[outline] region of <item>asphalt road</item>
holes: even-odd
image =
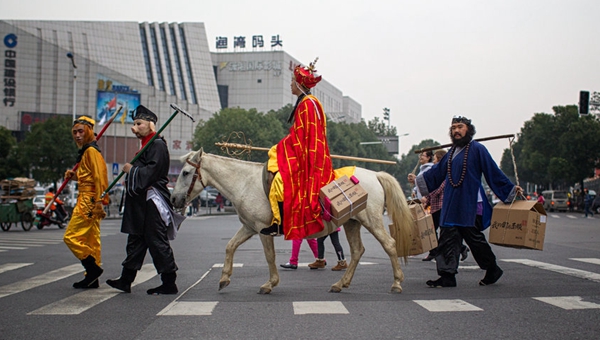
[[[237,216],[223,214],[188,218],[172,244],[179,269],[177,283],[181,293],[170,296],[147,296],[146,290],[161,284],[148,254],[144,271],[139,273],[131,294],[120,293],[104,284],[105,279],[119,276],[125,253],[126,235],[119,233],[120,219],[107,219],[102,222],[103,266],[100,289],[85,291],[71,289],[72,283],[81,279],[83,269],[62,242],[63,231],[55,227],[26,232],[17,227],[0,234],[0,339],[366,339],[599,339],[600,332],[600,218],[584,219],[580,214],[549,213],[544,251],[524,250],[492,246],[505,273],[496,285],[481,287],[477,283],[484,275],[471,256],[461,264],[457,288],[428,288],[424,281],[437,278],[434,262],[422,262],[423,255],[410,258],[408,264],[402,266],[406,277],[401,294],[391,294],[392,275],[389,260],[376,240],[363,229],[362,235],[366,250],[350,287],[341,293],[328,293],[329,287],[343,274],[329,270],[336,261],[331,242],[326,241],[327,269],[311,270],[305,265],[314,260],[306,242],[302,247],[300,257],[301,266],[296,270],[280,269],[281,283],[270,295],[257,295],[259,288],[269,277],[259,237],[253,237],[239,248],[234,259],[235,266],[230,286],[218,292],[218,284],[226,243],[240,226]],[[278,265],[288,261],[291,244],[279,237],[276,241]],[[350,253],[343,231],[340,235],[345,252]]]

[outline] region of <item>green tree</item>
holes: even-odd
[[[16,140],[9,130],[3,127],[0,127],[0,179],[16,177],[26,177],[27,175],[21,164]]]
[[[519,180],[535,183],[547,188],[567,188],[577,182],[583,183],[583,179],[593,176],[593,169],[599,166],[600,156],[600,121],[593,115],[579,115],[575,105],[553,107],[554,114],[536,113],[531,120],[525,122],[517,142],[513,145]],[[514,176],[514,172],[509,148],[503,154],[501,168],[505,173]]]
[[[265,115],[258,112],[254,109],[247,110],[239,108],[224,108],[207,121],[200,121],[194,134],[194,151],[203,146],[204,151],[219,155],[223,154],[220,147],[214,146],[216,142],[228,141],[231,143],[249,144],[259,147],[270,147],[278,142],[286,133],[275,113]],[[250,155],[250,160],[260,162],[266,161],[268,157],[266,152],[258,151],[253,151]],[[240,132],[239,136],[231,135],[235,132]]]
[[[30,132],[27,133],[24,141],[19,144],[23,163],[35,179],[41,183],[53,183],[56,187],[56,183],[64,174],[65,170],[72,167],[75,163],[77,155],[77,147],[72,137],[71,126],[72,122],[70,117],[59,117],[51,118],[43,122],[33,124]]]
[[[378,136],[397,136],[397,131],[396,127],[387,125],[384,120],[380,120],[378,116],[368,122],[368,128],[372,131]]]

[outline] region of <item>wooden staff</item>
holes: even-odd
[[[251,151],[269,151],[269,148],[259,147],[235,143],[218,142],[214,144],[223,148],[228,148],[243,149]],[[331,155],[331,158],[341,159],[348,160],[364,162],[368,162],[386,164],[395,165],[397,162],[383,160],[366,158],[347,156],[335,155]]]
[[[66,186],[69,181],[71,180],[72,176],[64,179],[61,185],[49,203],[45,207],[42,214],[47,214],[48,211],[54,203],[55,201]],[[119,106],[118,110],[116,111],[104,125],[100,132],[95,137],[96,141],[100,140],[104,133],[114,120],[118,114],[122,110],[122,106]],[[74,172],[79,168],[79,162],[74,165],[75,166],[70,170]]]
[[[449,144],[442,145],[431,147],[425,148],[413,151],[417,154],[424,152],[450,147],[454,145],[451,143]],[[502,135],[487,137],[478,139],[474,139],[479,142],[484,141],[497,139],[508,138],[513,138],[516,136],[513,134],[505,134],[507,135]]]

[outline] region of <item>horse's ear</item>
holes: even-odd
[[[201,157],[203,152],[203,148],[201,147],[195,154],[193,157],[193,161],[196,162],[198,162],[199,161]]]

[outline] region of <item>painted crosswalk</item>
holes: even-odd
[[[29,315],[76,315],[84,313],[122,293],[103,284],[101,288],[88,290],[73,290],[73,294],[67,297],[40,307],[25,314]],[[235,310],[238,302],[216,301],[198,301],[189,298],[187,293],[196,287],[215,269],[221,268],[224,264],[215,264],[210,268],[192,285],[178,295],[174,295],[171,302],[164,308],[156,313],[157,316],[171,317],[176,316],[193,316],[204,317],[211,316],[217,311]],[[0,299],[64,279],[84,271],[79,263],[60,268],[26,279],[8,284],[0,287]],[[479,299],[464,299],[416,299],[409,302],[431,313],[468,313],[488,311],[492,308],[488,303],[484,303]],[[289,306],[296,316],[316,314],[341,315],[358,313],[355,301],[350,304],[346,301],[283,301],[280,306]],[[600,309],[600,304],[595,297],[577,296],[533,296],[526,298],[533,304],[542,304],[565,310],[579,310]],[[527,266],[598,283],[600,283],[600,274],[579,269],[526,259],[504,259],[503,262]],[[151,264],[146,264],[139,272],[132,286],[144,283],[157,275],[155,270]],[[34,263],[6,263],[0,265],[0,275],[10,275],[11,271],[22,270],[27,267],[34,265]],[[571,261],[600,266],[600,258],[570,258]],[[244,268],[243,263],[234,263],[233,267]]]
[[[119,294],[121,291],[105,286],[103,288],[84,290],[76,294],[56,302],[50,304],[27,314],[29,315],[73,315],[80,314],[89,309]],[[157,275],[153,265],[148,264],[143,266],[141,270],[138,273],[132,287],[148,280]]]

